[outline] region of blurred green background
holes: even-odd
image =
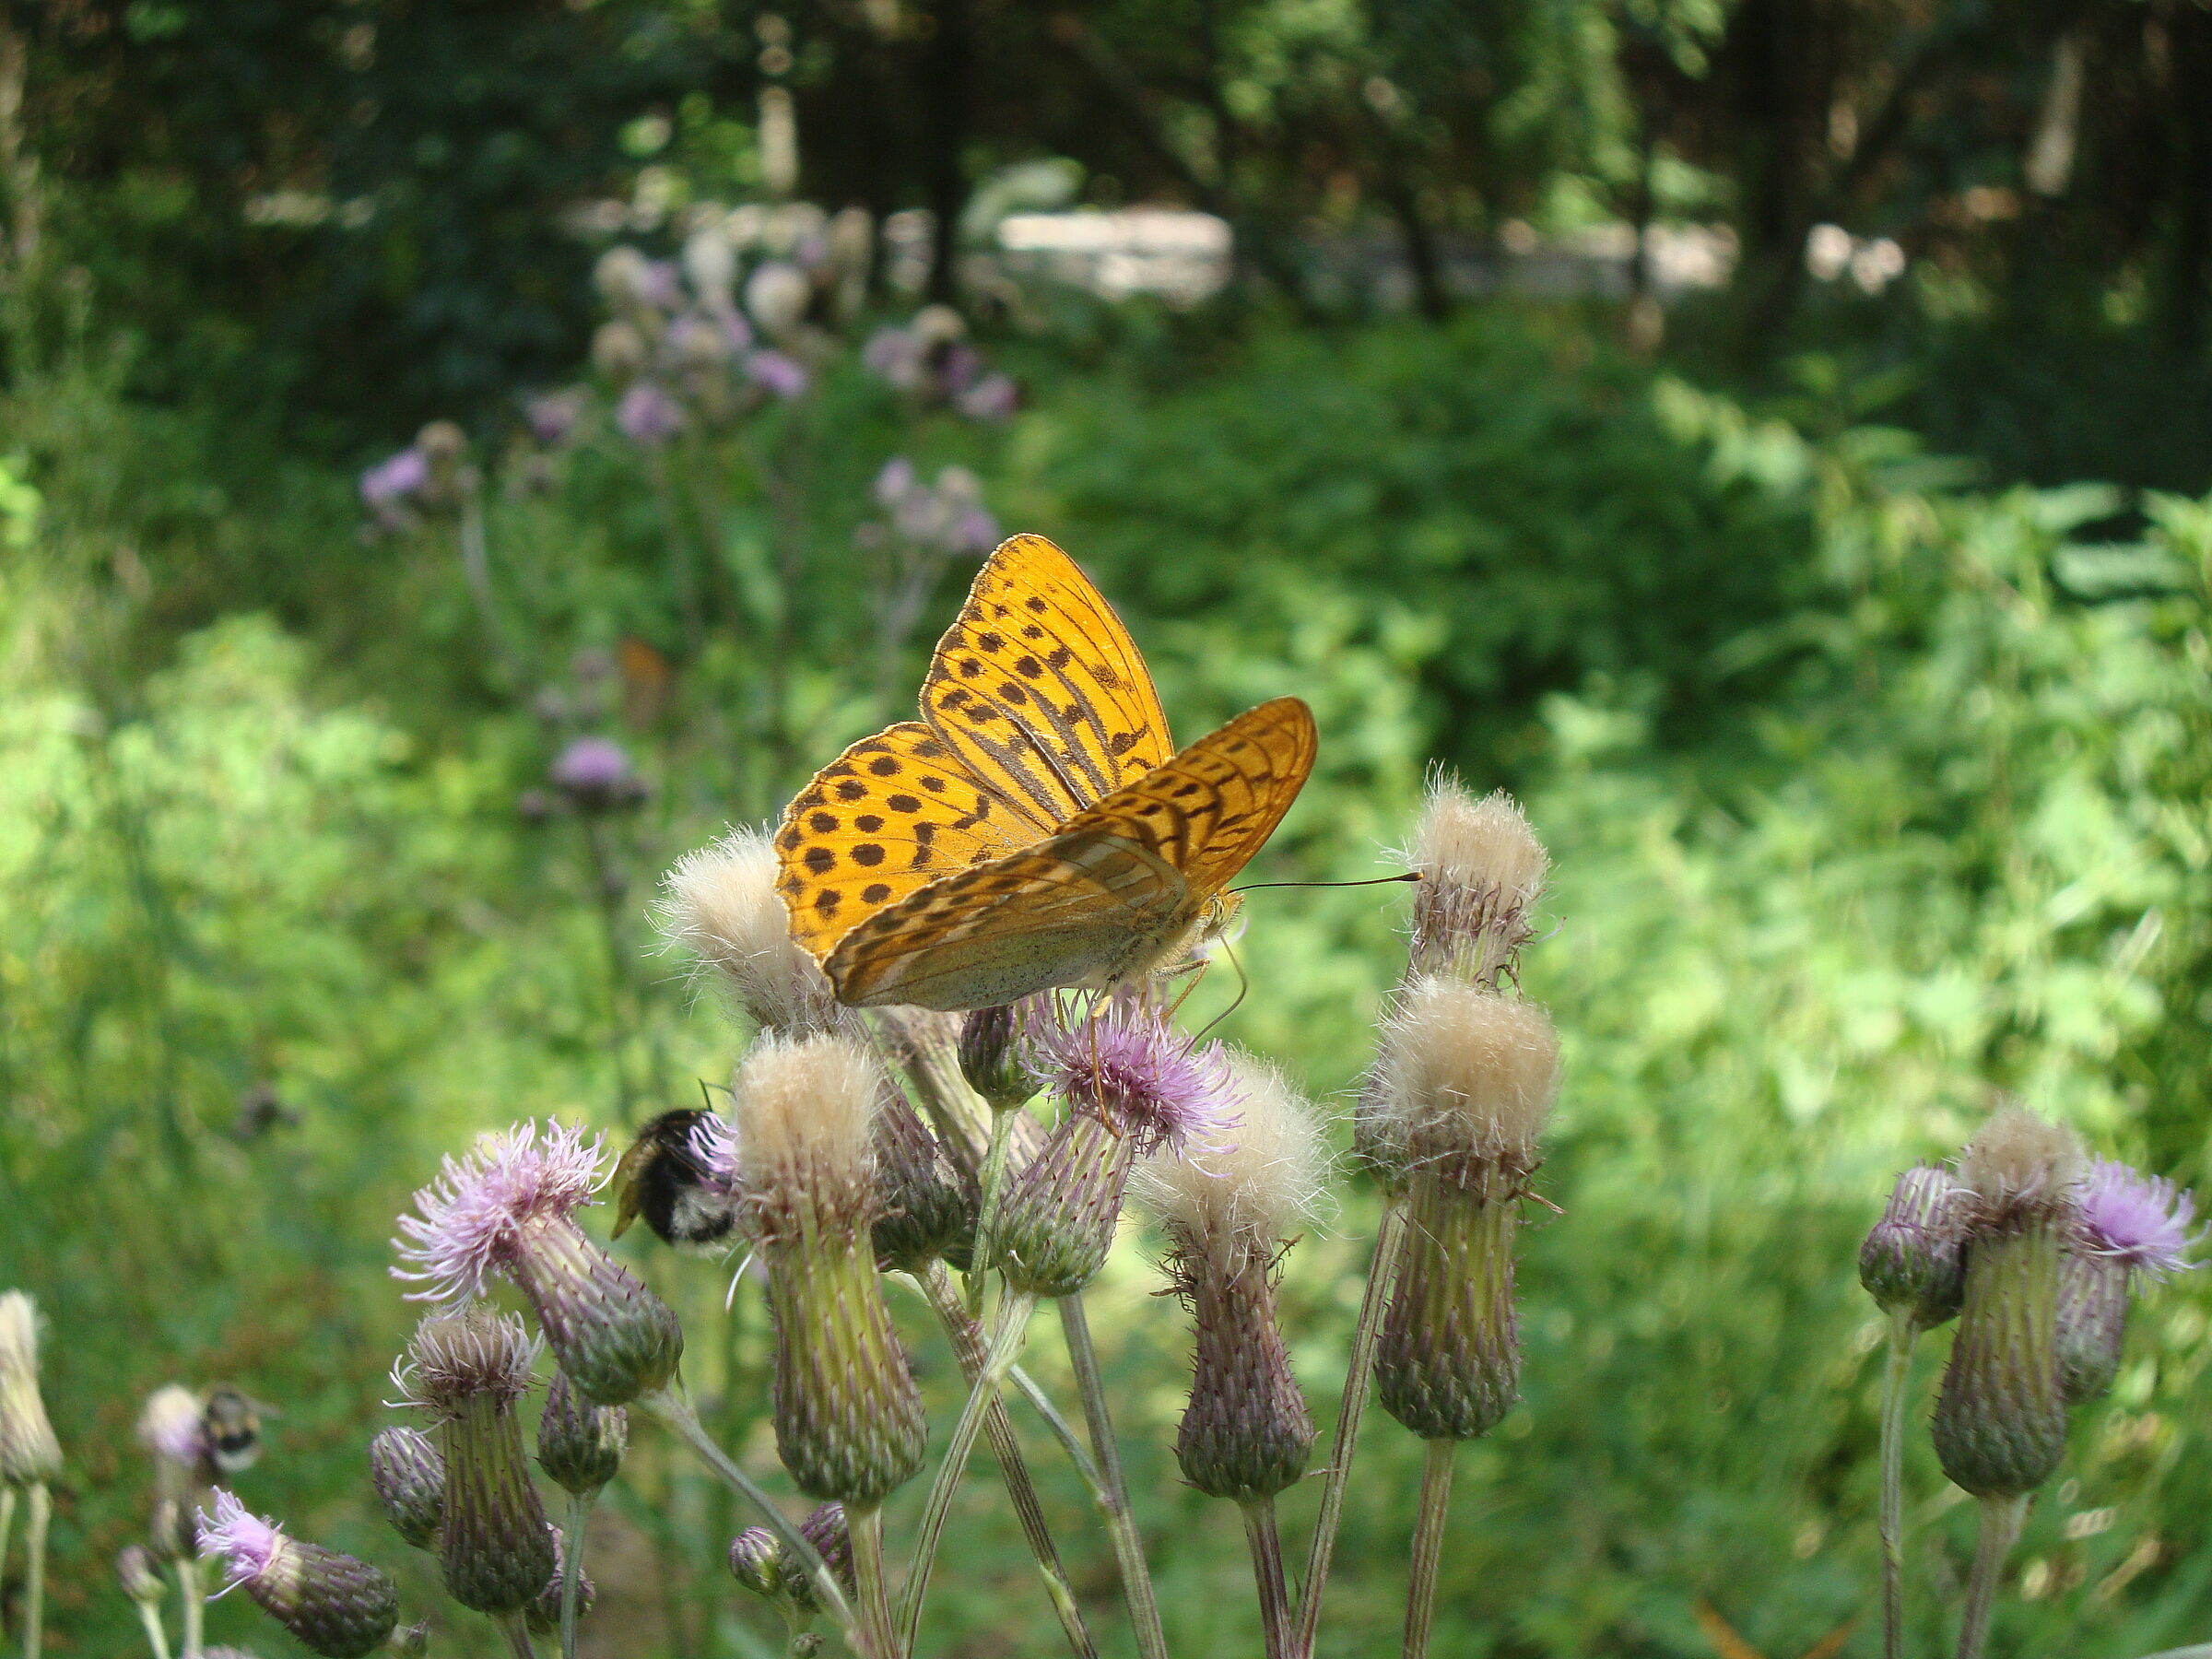
[[[1376,874],[1434,764],[1520,794],[1558,867],[1526,984],[1557,1013],[1570,1078],[1524,1266],[1526,1402],[1461,1465],[1437,1648],[1501,1659],[1873,1653],[1876,1323],[1853,1257],[1895,1169],[1952,1149],[2006,1092],[2157,1172],[2204,1182],[2212,985],[2212,12],[2195,0],[853,0],[782,11],[701,0],[49,0],[0,17],[0,1283],[31,1289],[52,1321],[46,1390],[65,1445],[49,1651],[119,1655],[137,1640],[110,1563],[144,1525],[147,1477],[130,1425],[155,1385],[232,1382],[281,1409],[246,1501],[393,1570],[426,1612],[433,1579],[376,1515],[363,1460],[410,1312],[384,1270],[406,1195],[477,1130],[556,1112],[619,1130],[724,1077],[742,1038],[658,948],[648,913],[660,871],[731,824],[759,820],[843,741],[900,712],[972,568],[973,512],[1061,540],[1124,610],[1185,737],[1270,694],[1305,695],[1324,734],[1316,777],[1262,862],[1266,880]],[[2184,1277],[2138,1310],[2124,1371],[2033,1514],[1999,1618],[1998,1652],[2117,1659],[2212,1636],[2206,1287]],[[1182,1325],[1134,1232],[1095,1298],[1176,1650],[1258,1651],[1237,1529],[1174,1475]],[[1225,1028],[1341,1105],[1401,950],[1394,890],[1276,892],[1250,904],[1251,994]],[[719,1566],[734,1514],[645,1433],[600,1533],[598,1653],[650,1659],[773,1652]],[[982,1471],[962,1499],[924,1649],[971,1656],[1052,1652],[1054,1626]],[[1322,1652],[1394,1651],[1418,1455],[1375,1416],[1355,1479]],[[684,1311],[710,1415],[766,1470],[764,1313],[711,1264],[629,1254]],[[1295,1360],[1325,1426],[1340,1382],[1372,1206],[1352,1189],[1285,1275]],[[1910,1455],[1916,1652],[1941,1652],[1972,1522],[1917,1438]],[[1043,1488],[1094,1623],[1124,1652],[1111,1559],[1074,1483],[1039,1444]],[[618,742],[642,788],[607,804],[549,772],[581,737]],[[950,1357],[900,1301],[935,1406],[948,1421]],[[215,1638],[294,1652],[239,1597],[212,1612]],[[1182,252],[1146,252],[1132,207],[1176,208]],[[799,318],[748,285],[764,263],[803,277]],[[723,246],[752,341],[710,306]],[[436,1652],[489,1652],[488,1630],[456,1614]]]

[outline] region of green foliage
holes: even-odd
[[[2001,1088],[2079,1124],[2101,1148],[2203,1184],[2208,922],[2206,602],[2212,503],[2088,488],[1963,493],[1898,433],[1847,424],[1818,437],[1582,348],[1569,322],[1498,312],[1445,337],[1384,328],[1330,344],[1267,337],[1177,387],[1099,370],[1045,384],[987,481],[1009,521],[1061,535],[1127,606],[1184,734],[1259,696],[1297,690],[1321,717],[1324,759],[1261,878],[1373,874],[1434,755],[1517,787],[1557,861],[1551,923],[1526,971],[1568,1041],[1568,1087],[1523,1265],[1526,1403],[1463,1459],[1437,1649],[1477,1655],[1706,1655],[1715,1615],[1765,1653],[1799,1653],[1871,1605],[1877,1324],[1852,1257],[1896,1167],[1954,1148]],[[0,411],[1,502],[29,543],[0,566],[1,1280],[32,1289],[53,1322],[47,1391],[71,1465],[57,1531],[56,1622],[80,1652],[124,1651],[131,1623],[107,1563],[141,1524],[146,1479],[128,1427],[142,1394],[169,1379],[236,1382],[284,1408],[244,1495],[308,1533],[429,1582],[377,1519],[361,1475],[406,1311],[382,1268],[405,1194],[477,1129],[555,1112],[615,1126],[724,1075],[736,1041],[652,959],[641,911],[654,873],[761,800],[777,771],[715,707],[740,670],[686,661],[668,710],[623,732],[658,788],[630,818],[526,822],[513,809],[555,740],[519,703],[583,647],[640,630],[682,654],[649,484],[618,444],[586,443],[559,490],[492,504],[488,533],[536,658],[514,681],[489,665],[445,533],[359,545],[344,527],[344,483],[287,466],[221,472],[189,421],[133,409],[85,375],[42,386]],[[2124,1659],[2202,1633],[2212,1465],[2193,1405],[2208,1349],[2204,1289],[2184,1279],[2145,1303],[2112,1402],[2082,1415],[2069,1463],[2033,1518],[1999,1648]],[[1125,1247],[1095,1312],[1177,1652],[1251,1652],[1256,1641],[1234,1527],[1176,1482],[1169,1450],[1182,1382],[1150,1265]],[[1255,894],[1241,954],[1253,988],[1225,1030],[1337,1090],[1365,1064],[1401,899],[1388,889]],[[735,1521],[641,1436],[606,1535],[628,1541],[601,1585],[642,1653],[749,1652],[711,1547]],[[1326,1653],[1388,1652],[1397,1622],[1416,1448],[1371,1416],[1324,1635]],[[937,1638],[1047,1651],[1053,1628],[1006,1517],[981,1488],[955,1512]],[[715,1270],[639,1256],[686,1312],[697,1387],[735,1446],[765,1406],[759,1306],[744,1288],[726,1324]],[[1372,1216],[1354,1194],[1336,1230],[1300,1243],[1282,1284],[1297,1367],[1326,1425]],[[848,538],[873,465],[860,418],[824,435],[801,547],[816,603],[862,605]],[[793,764],[826,752],[875,716],[874,667],[834,618],[804,633]],[[1934,1651],[1971,1540],[1923,1444],[1912,1449],[1919,1651]],[[1072,1482],[1038,1441],[1045,1500],[1096,1623],[1113,1623],[1111,1562]],[[954,1399],[948,1358],[900,1303],[941,1431]],[[214,1610],[217,1640],[273,1640],[236,1597]],[[299,1121],[241,1118],[263,1084]],[[950,427],[924,435],[932,465],[970,441]],[[486,1651],[485,1632],[456,1623],[441,1651]],[[1294,1559],[1311,1500],[1284,1500]],[[1218,972],[1193,1011],[1229,1002]]]

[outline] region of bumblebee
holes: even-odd
[[[202,1439],[209,1461],[219,1475],[229,1477],[252,1466],[262,1453],[261,1418],[266,1407],[232,1387],[219,1384],[207,1392],[203,1401],[201,1418]]]
[[[618,1163],[613,1179],[618,1196],[613,1237],[618,1238],[641,1217],[658,1239],[680,1248],[711,1249],[725,1242],[735,1228],[735,1201],[702,1162],[692,1144],[693,1133],[710,1115],[700,1109],[677,1109],[661,1114],[643,1126]]]

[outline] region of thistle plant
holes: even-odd
[[[202,1513],[199,1523],[202,1553],[222,1564],[227,1587],[241,1587],[310,1651],[329,1659],[359,1659],[383,1647],[397,1625],[398,1601],[394,1583],[381,1571],[347,1555],[289,1535],[274,1524],[253,1514],[230,1492],[218,1492],[213,1512]]]
[[[182,1646],[186,1656],[200,1652],[204,1608],[197,1515],[212,1500],[217,1473],[208,1446],[200,1397],[181,1384],[167,1384],[147,1397],[136,1423],[136,1436],[152,1461],[154,1478],[148,1538],[157,1555],[168,1564],[179,1585],[182,1612]]]
[[[540,1467],[567,1494],[567,1512],[560,1531],[563,1539],[557,1623],[563,1659],[574,1659],[579,1615],[584,1583],[582,1562],[590,1512],[601,1490],[616,1477],[628,1445],[628,1417],[623,1407],[591,1405],[579,1398],[565,1372],[556,1370],[549,1382],[538,1426],[537,1453]]]
[[[26,1564],[22,1606],[22,1651],[26,1659],[36,1659],[42,1650],[47,1542],[51,1512],[50,1484],[59,1477],[63,1465],[60,1448],[45,1409],[39,1375],[39,1315],[29,1295],[18,1289],[0,1294],[0,1567],[5,1567],[18,1496],[21,1493],[26,1513],[25,1542]]]

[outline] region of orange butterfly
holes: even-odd
[[[1271,834],[1312,771],[1318,736],[1305,703],[1285,697],[1259,705],[1177,754],[1144,660],[1110,606],[1067,557],[1045,538],[1020,535],[1005,542],[982,567],[957,619],[939,642],[921,692],[921,722],[904,722],[853,745],[822,770],[785,810],[776,839],[782,891],[796,940],[821,961],[841,1002],[859,1006],[902,1004],[955,1012],[1000,1004],[1056,986],[1112,984],[1170,961],[1234,907],[1224,888]]]

